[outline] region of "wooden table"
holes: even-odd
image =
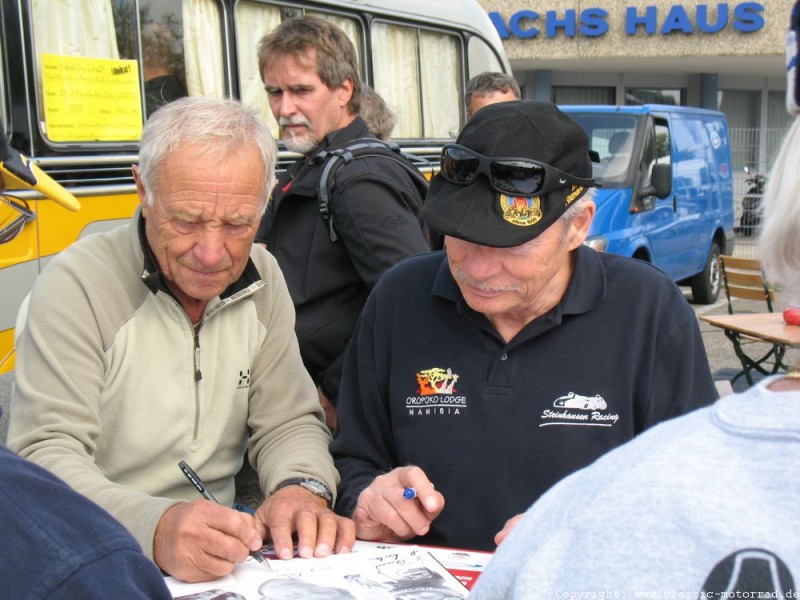
[[[772,313],[741,313],[729,315],[701,315],[700,319],[724,330],[725,334],[731,341],[743,367],[742,371],[732,378],[731,383],[744,374],[749,384],[753,384],[751,371],[755,370],[765,375],[775,374],[780,370],[789,368],[782,361],[787,347],[800,347],[800,326],[785,325],[781,311]],[[742,342],[747,338],[753,338],[772,344],[772,348],[760,358],[753,358],[745,353],[742,347]],[[761,365],[771,359],[772,361],[769,371]]]
[[[732,330],[744,335],[761,339],[765,341],[793,347],[800,346],[800,326],[785,325],[781,312],[771,313],[741,313],[729,315],[701,315],[700,319],[720,328]]]

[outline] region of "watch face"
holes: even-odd
[[[332,497],[330,490],[322,483],[318,481],[314,480],[304,480],[300,485],[313,493],[326,499],[326,500],[330,500]]]

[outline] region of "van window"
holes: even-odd
[[[456,136],[461,124],[462,101],[460,39],[444,32],[403,25],[375,22],[371,31],[371,44],[373,59],[374,88],[397,114],[398,122],[393,135],[398,138],[452,138]]]
[[[676,187],[681,186],[698,194],[702,186],[708,185],[710,179],[706,152],[706,148],[710,146],[708,140],[701,137],[704,129],[701,121],[695,119],[688,118],[673,120],[673,140],[675,147],[676,162],[674,172],[675,183]]]
[[[657,118],[647,120],[647,131],[639,169],[640,175],[639,190],[652,184],[652,173],[654,165],[671,162],[671,143],[668,123],[665,119]],[[633,207],[636,212],[651,210],[655,207],[655,196],[641,196],[634,194],[634,200],[637,204]]]
[[[624,187],[630,176],[632,164],[637,165],[633,160],[633,152],[638,120],[636,116],[619,114],[607,114],[571,112],[570,115],[584,128],[590,139],[590,147],[598,153],[600,161],[593,164],[593,176],[603,187]]]

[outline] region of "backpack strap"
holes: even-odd
[[[312,162],[324,161],[324,163],[317,190],[320,214],[328,224],[330,238],[332,242],[338,241],[338,236],[335,230],[332,211],[330,206],[331,192],[333,188],[336,174],[340,168],[350,163],[356,159],[368,157],[382,157],[392,160],[405,169],[419,190],[423,192],[427,190],[428,184],[427,180],[415,164],[430,166],[429,162],[425,159],[402,152],[399,145],[394,142],[384,142],[378,139],[362,138],[351,141],[347,146],[329,151],[322,151],[313,157]]]

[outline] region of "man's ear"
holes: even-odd
[[[350,102],[353,96],[354,89],[354,85],[352,80],[348,78],[341,83],[339,87],[340,91],[339,98],[339,102],[341,107],[346,107]]]
[[[596,211],[596,204],[591,200],[584,203],[580,210],[570,224],[571,230],[568,240],[570,246],[570,250],[574,249],[582,245],[588,236],[592,221]]]
[[[142,209],[143,213],[147,210],[148,206],[147,199],[147,195],[140,175],[139,170],[137,165],[132,165],[132,172],[133,176],[136,186],[137,194],[139,198],[139,202]]]

